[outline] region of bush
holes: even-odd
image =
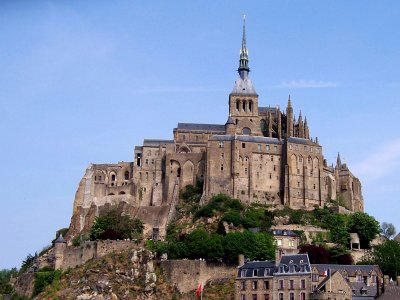
[[[59,280],[61,276],[61,272],[60,270],[56,270],[42,269],[35,273],[34,289],[33,294],[35,296],[42,292],[46,287],[47,286],[52,284],[56,281],[60,281]]]
[[[139,219],[132,219],[128,216],[122,216],[115,210],[111,210],[110,212],[104,215],[97,217],[96,218],[90,232],[90,240],[103,239],[109,239],[114,240],[121,239],[141,239],[144,227],[143,222]]]

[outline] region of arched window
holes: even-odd
[[[242,102],[242,111],[245,112],[246,110],[246,102],[244,99]]]
[[[124,195],[125,193],[126,192],[123,191],[119,192],[119,195]]]
[[[129,180],[129,171],[125,171],[124,176],[125,180]]]
[[[244,127],[242,130],[242,134],[245,135],[250,135],[251,133],[251,129],[247,127]]]
[[[239,111],[240,109],[240,100],[236,100],[236,111]]]
[[[115,182],[116,180],[116,176],[117,175],[113,174],[111,176],[111,181]]]
[[[249,101],[249,111],[252,112],[252,101]]]
[[[109,196],[114,195],[114,193],[110,193],[108,194]]]
[[[265,120],[263,118],[260,122],[260,128],[264,135],[266,134],[267,129],[267,125]]]

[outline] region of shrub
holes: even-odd
[[[110,239],[114,240],[119,239],[140,239],[142,235],[144,227],[143,222],[139,219],[132,219],[128,216],[122,216],[115,210],[111,210],[110,212],[104,215],[97,217],[96,218],[90,232],[90,240],[103,239]]]

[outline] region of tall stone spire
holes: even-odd
[[[293,131],[293,124],[294,126],[293,117],[293,109],[292,107],[290,95],[289,95],[287,108],[286,110],[287,120],[286,128],[287,132],[287,136],[288,138],[293,136],[294,132]]]
[[[340,168],[342,164],[341,160],[340,153],[338,153],[337,160],[337,165],[336,163],[337,168]]]
[[[245,19],[245,15],[243,15],[243,29],[242,40],[242,44],[240,52],[239,68],[238,69],[239,74],[242,79],[246,78],[248,76],[248,72],[250,71],[248,64],[248,52],[246,44],[246,36]]]

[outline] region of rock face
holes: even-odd
[[[165,282],[156,275],[155,263],[153,254],[149,251],[144,249],[134,249],[126,251],[112,253],[99,259],[90,261],[84,265],[64,274],[60,281],[59,290],[43,292],[35,299],[49,299],[49,293],[53,298],[64,299],[98,300],[137,299],[170,299],[165,293],[172,293],[172,288],[168,287],[160,288]]]

